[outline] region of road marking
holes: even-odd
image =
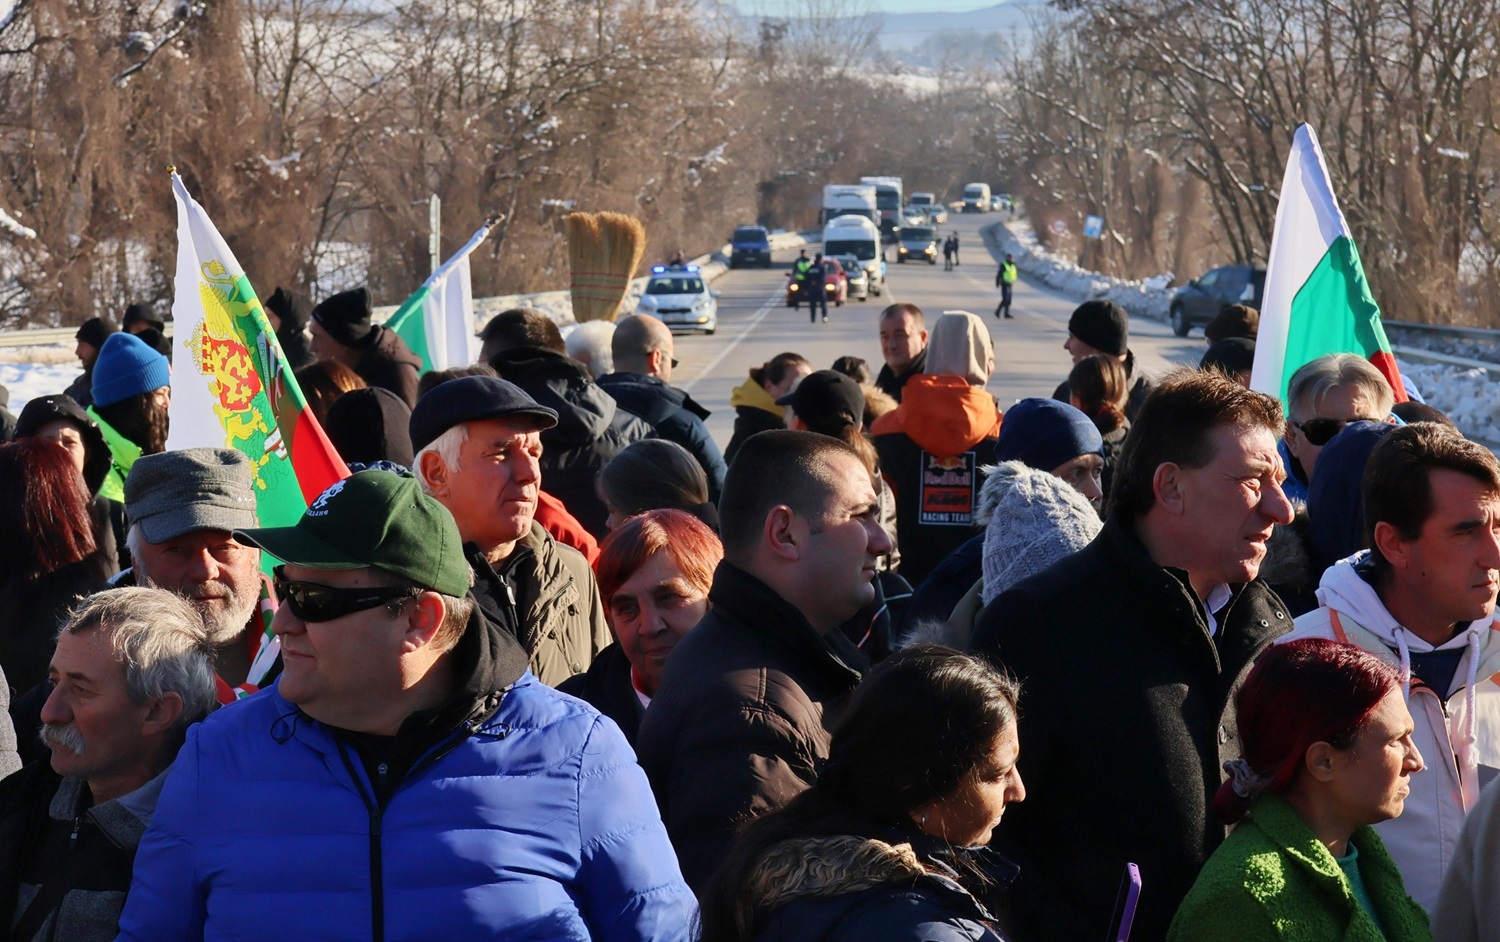
[[[747,323],[745,329],[727,345],[688,383],[680,387],[685,392],[690,392],[699,381],[714,371],[719,365],[738,345],[769,313],[780,302],[784,303],[784,289],[778,288],[767,299],[761,307]]]

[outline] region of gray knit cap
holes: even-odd
[[[1088,545],[1102,529],[1102,522],[1088,499],[1061,479],[1015,460],[995,466],[985,484],[985,491],[1001,490],[984,537],[982,599],[986,605],[1007,589]]]

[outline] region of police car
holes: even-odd
[[[652,314],[673,330],[697,330],[712,335],[717,329],[717,298],[721,292],[709,290],[697,266],[657,266],[653,267],[637,309],[639,313]]]

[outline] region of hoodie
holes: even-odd
[[[542,487],[561,502],[593,536],[601,539],[608,535],[608,511],[594,489],[598,470],[630,443],[655,436],[649,424],[619,406],[593,379],[586,367],[569,357],[541,347],[522,346],[505,350],[491,357],[490,364],[502,378],[517,385],[540,404],[558,412],[557,426],[542,431]]]
[[[1481,787],[1496,777],[1500,762],[1500,619],[1484,619],[1471,623],[1442,645],[1433,647],[1395,621],[1370,582],[1369,551],[1363,551],[1328,568],[1316,593],[1321,607],[1296,619],[1293,630],[1279,641],[1311,637],[1350,642],[1398,667],[1407,679],[1404,692],[1415,724],[1414,740],[1426,765],[1425,771],[1411,777],[1411,792],[1400,817],[1374,826],[1396,861],[1412,897],[1430,912],[1436,906],[1440,884],[1457,847],[1463,820],[1477,799]],[[1448,690],[1440,693],[1412,674],[1412,657],[1435,651],[1463,652]]]
[[[902,552],[901,576],[917,586],[942,560],[975,534],[981,465],[993,463],[1002,417],[992,395],[956,376],[925,374],[912,378],[905,386],[900,406],[874,422],[871,431],[883,476],[890,484],[896,498],[898,539]]]
[[[397,395],[410,407],[414,407],[418,396],[418,382],[423,362],[394,331],[384,326],[373,327],[370,337],[362,347],[363,351],[353,369],[369,386],[384,388]]]
[[[736,412],[732,437],[724,453],[725,462],[732,461],[739,449],[749,437],[763,431],[786,428],[786,415],[785,408],[777,404],[774,397],[758,382],[752,376],[731,391],[730,405]]]

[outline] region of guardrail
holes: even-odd
[[[1387,320],[1383,320],[1384,325],[1401,330],[1433,334],[1494,343],[1500,343],[1500,329],[1428,324]]]
[[[570,290],[561,290],[474,299],[477,329],[494,314],[511,308],[537,305],[570,297]],[[49,346],[74,343],[77,327],[26,329],[0,333],[0,349],[28,346]],[[691,260],[690,264],[698,265],[704,272],[705,279],[711,281],[728,268],[727,262],[730,246],[726,244],[714,251]],[[771,235],[773,248],[787,248],[805,244],[808,238],[815,237],[805,233],[784,232]],[[395,313],[399,305],[383,305],[372,308],[373,320],[377,323],[382,323]],[[643,277],[631,281],[632,292],[642,290],[647,279]],[[170,338],[172,334],[172,323],[166,325],[165,335]]]

